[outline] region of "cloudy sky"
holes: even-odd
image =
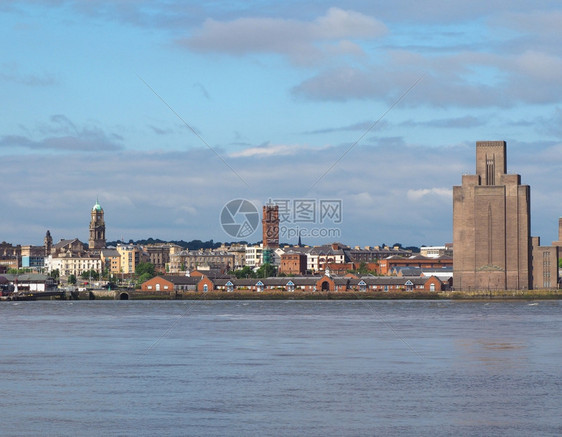
[[[55,238],[88,238],[89,211],[98,198],[105,211],[108,240],[146,238],[233,241],[222,229],[218,218],[224,205],[232,199],[247,199],[259,206],[271,199],[313,201],[317,208],[326,200],[342,201],[341,222],[299,224],[289,219],[286,226],[337,229],[340,241],[352,245],[394,244],[437,245],[452,241],[452,185],[460,185],[462,173],[473,173],[476,140],[504,140],[508,142],[508,172],[522,174],[522,183],[531,185],[532,231],[546,245],[557,238],[557,221],[562,212],[562,31],[562,7],[558,1],[489,0],[459,1],[276,1],[100,0],[96,1],[26,0],[0,2],[0,86],[2,98],[0,125],[1,188],[0,193],[0,241],[40,245],[48,228]],[[304,238],[304,243],[328,243],[335,238]],[[246,239],[261,241],[259,230]]]

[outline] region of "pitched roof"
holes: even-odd
[[[402,276],[421,276],[423,270],[419,267],[402,267],[397,269],[398,273],[399,271]]]
[[[76,241],[83,245],[85,244],[76,238],[73,239],[69,240],[61,239],[58,243],[54,244],[54,247],[58,249],[61,248],[62,248],[75,242]]]
[[[15,282],[17,278],[17,282],[46,282],[55,281],[50,276],[42,274],[36,273],[28,273],[24,274],[3,274],[2,276],[10,282]]]
[[[175,285],[196,285],[201,279],[201,277],[179,276],[166,275],[164,276],[159,276],[166,280],[174,284]]]

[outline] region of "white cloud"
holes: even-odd
[[[363,54],[361,48],[349,39],[362,39],[378,37],[386,33],[386,26],[378,20],[360,13],[331,7],[325,15],[311,21],[278,18],[244,17],[229,21],[219,21],[212,19],[207,19],[200,28],[195,30],[191,36],[178,42],[194,50],[204,52],[217,52],[237,55],[252,53],[274,53],[286,55],[297,63],[312,63],[328,54],[338,54],[359,55]]]
[[[313,36],[319,39],[333,40],[334,39],[343,39],[352,37],[359,38],[369,38],[378,36],[386,33],[386,26],[377,20],[369,16],[354,11],[344,10],[335,7],[331,7],[325,15],[318,18],[309,25],[305,24],[302,26],[311,27]]]
[[[422,189],[411,189],[407,191],[407,197],[412,200],[420,200],[428,196],[435,195],[443,198],[452,199],[452,189],[448,188],[442,188],[434,187],[436,188]]]
[[[82,126],[78,126],[67,117],[61,114],[49,116],[49,122],[41,123],[35,128],[19,127],[25,135],[11,134],[0,136],[0,149],[8,152],[19,149],[28,149],[35,152],[44,153],[72,151],[83,152],[109,152],[123,149],[123,136],[109,132],[92,123]]]
[[[376,64],[356,66],[352,65],[321,70],[292,88],[293,95],[307,99],[321,101],[378,100],[392,103],[418,80],[423,78],[403,102],[410,106],[451,107],[511,107],[521,103],[558,103],[562,88],[562,58],[560,54],[529,50],[517,55],[470,52],[455,54],[421,54],[401,52],[397,53],[387,52],[388,59],[378,60]]]
[[[68,154],[62,157],[57,155],[5,156],[3,160],[3,189],[0,193],[0,202],[7,213],[0,226],[0,239],[25,244],[39,244],[48,228],[56,238],[76,237],[86,240],[89,210],[98,196],[105,211],[108,239],[133,238],[194,239],[224,241],[230,238],[220,229],[219,214],[222,206],[230,200],[238,198],[252,199],[258,204],[273,198],[341,199],[343,203],[342,242],[360,245],[401,242],[405,244],[435,244],[450,241],[452,237],[452,186],[461,184],[460,167],[474,171],[474,143],[451,147],[388,146],[358,145],[311,191],[311,185],[345,152],[346,146],[324,148],[320,151],[301,146],[298,156],[291,154],[253,154],[226,159],[247,182],[248,187],[207,149],[198,149],[180,153],[167,153],[122,151],[113,153],[110,160],[102,155]],[[560,145],[544,146],[508,143],[508,171],[521,173],[523,182],[532,185],[533,232],[549,241],[554,239],[555,221],[562,211],[548,199],[562,197],[561,189],[550,181],[557,180],[561,166],[541,166],[542,161],[559,153]],[[261,238],[258,231],[252,238],[257,241]],[[317,240],[306,243],[317,244],[327,241]]]
[[[27,86],[36,87],[42,87],[57,85],[57,80],[53,74],[47,73],[38,74],[34,73],[23,73],[18,65],[4,63],[0,65],[0,80]]]
[[[514,64],[522,75],[529,78],[541,81],[547,81],[559,85],[561,80],[562,72],[562,58],[542,52],[529,50],[514,59]]]
[[[279,155],[294,155],[304,148],[303,146],[295,145],[272,145],[268,144],[264,145],[255,147],[250,147],[240,151],[230,153],[229,156],[233,158],[256,157],[281,156]]]

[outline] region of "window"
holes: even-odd
[[[543,287],[547,288],[551,286],[550,263],[550,253],[549,251],[545,251],[544,253],[543,251]]]

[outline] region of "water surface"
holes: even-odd
[[[219,436],[438,435],[562,435],[560,408],[562,404],[562,305],[557,301],[524,302],[390,301],[95,301],[53,302],[4,302],[0,304],[0,379],[1,435],[25,436],[46,435],[170,435]]]

